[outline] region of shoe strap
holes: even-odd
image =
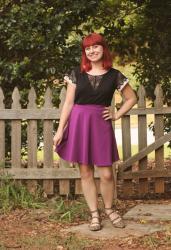
[[[114,210],[113,207],[113,206],[109,208],[105,208],[105,210]]]
[[[114,214],[118,215],[119,214],[115,211],[113,210],[106,215],[111,216],[109,215]]]
[[[122,220],[121,216],[118,215],[117,217],[110,221],[113,223],[118,220],[119,219],[121,220],[117,221],[120,222]],[[116,223],[117,223],[118,222],[116,222]]]
[[[98,212],[99,214],[99,210],[90,211],[92,210],[89,211],[92,213]]]

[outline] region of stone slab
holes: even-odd
[[[110,222],[109,220],[104,220],[102,224],[103,224],[103,226],[102,230],[93,232],[89,230],[88,225],[89,224],[84,224],[76,226],[71,227],[64,231],[75,233],[84,236],[98,239],[98,238],[102,239],[121,238],[125,237],[134,236],[138,237],[150,234],[154,232],[161,231],[166,229],[165,226],[158,224],[142,224],[137,222],[131,221],[126,221],[126,226],[124,229],[114,228]]]
[[[171,204],[140,204],[138,205],[137,205],[128,211],[123,217],[124,219],[129,220],[131,219],[136,220],[155,221],[171,221]]]

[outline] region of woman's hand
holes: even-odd
[[[112,110],[111,106],[109,106],[104,108],[106,109],[102,112],[103,114],[104,121],[105,120],[109,120],[110,119],[114,121],[119,119],[118,115],[117,117],[117,111],[116,113],[112,112]]]
[[[63,137],[63,131],[62,130],[58,130],[53,138],[53,140],[54,150],[55,150],[57,145],[59,145]]]

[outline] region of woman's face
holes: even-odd
[[[103,56],[103,47],[102,45],[98,45],[96,44],[85,48],[85,53],[88,59],[92,62],[96,62],[101,60]]]

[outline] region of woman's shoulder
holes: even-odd
[[[65,74],[66,75],[71,74],[75,74],[79,73],[80,70],[80,66],[78,65],[76,66],[75,66],[68,68]]]
[[[120,71],[120,70],[113,67],[112,66],[111,70],[114,76],[116,76],[118,78],[127,78],[124,74],[124,73]]]
[[[111,71],[112,73],[117,74],[120,72],[119,70],[113,67],[112,66]]]
[[[79,77],[80,71],[81,73],[80,68],[80,66],[75,66],[71,68],[69,69],[71,70],[67,70],[69,71],[65,73],[64,78],[65,81],[71,82],[76,84]]]

